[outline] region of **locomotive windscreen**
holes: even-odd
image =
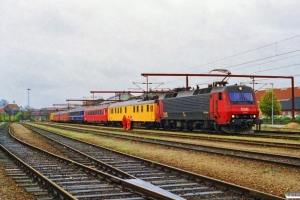
[[[231,104],[254,104],[253,93],[247,93],[235,92],[231,92],[229,93],[230,99]]]

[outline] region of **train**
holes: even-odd
[[[90,106],[70,110],[51,113],[50,120],[54,122],[80,123],[89,124],[103,124],[109,126],[122,126],[122,120],[123,116],[132,116],[135,125],[143,126],[149,129],[157,129],[176,130],[180,131],[185,130],[192,131],[196,129],[215,131],[230,133],[253,132],[253,126],[256,126],[256,130],[260,130],[262,122],[259,118],[259,110],[252,87],[244,85],[227,85],[227,82],[220,81],[209,85],[205,88],[198,88],[194,89],[188,88],[175,88],[171,92],[151,97],[147,96],[144,98],[136,99],[120,102],[114,102],[106,103],[96,106]]]

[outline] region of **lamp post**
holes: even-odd
[[[32,89],[28,88],[27,91],[28,89],[28,110],[30,106],[29,105],[29,91]]]
[[[29,91],[32,89],[28,88],[27,91],[28,89],[28,104],[29,118],[29,122],[30,120],[30,110],[29,97]]]
[[[274,97],[273,92],[273,83],[269,83],[272,85],[272,126],[273,124],[273,116],[274,118],[273,113],[274,112],[273,105],[273,95]]]

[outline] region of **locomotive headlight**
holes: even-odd
[[[242,89],[242,87],[237,88],[241,91]]]
[[[235,115],[232,115],[232,118],[235,118]]]
[[[253,118],[256,118],[256,115],[253,115]]]

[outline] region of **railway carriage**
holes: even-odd
[[[103,124],[107,125],[108,119],[108,108],[109,104],[104,104],[104,105],[88,107],[85,109],[84,110],[84,123],[95,124]]]
[[[146,100],[148,101],[140,100],[132,100],[130,101],[115,103],[111,104],[108,109],[108,120],[111,124],[119,126],[121,126],[122,122],[123,115],[127,116],[125,117],[132,116],[134,121],[134,124],[137,124],[142,125],[148,128],[153,127],[156,121],[156,111],[157,101],[155,100]]]
[[[49,119],[51,120],[49,121],[54,121],[54,114],[56,113],[50,113]]]
[[[58,113],[58,121],[61,122],[70,122],[70,115],[69,111],[62,111]]]
[[[79,108],[75,109],[69,110],[70,120],[71,123],[82,123],[84,120],[84,108]]]

